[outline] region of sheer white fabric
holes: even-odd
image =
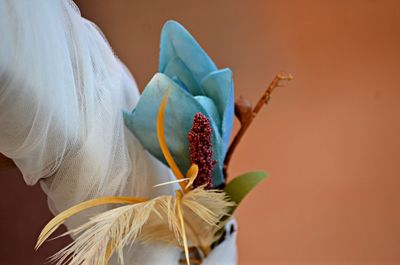
[[[66,0],[0,0],[0,152],[13,159],[20,170],[27,184],[32,185],[40,181],[42,187],[48,196],[50,209],[56,213],[78,203],[91,198],[110,195],[128,195],[142,197],[153,197],[160,194],[172,193],[174,189],[172,185],[153,189],[153,185],[173,179],[169,169],[147,153],[131,133],[125,129],[122,117],[122,110],[132,110],[138,99],[139,92],[129,72],[113,53],[106,40],[94,24],[82,18],[73,2]],[[169,257],[175,257],[178,252],[175,248],[156,252],[161,258],[163,253]],[[87,218],[90,213],[71,220],[67,225],[75,227]],[[145,251],[137,252],[135,259],[142,260],[146,259]]]

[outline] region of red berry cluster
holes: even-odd
[[[204,184],[206,189],[212,188],[212,179],[211,174],[213,169],[213,165],[217,162],[212,159],[213,154],[212,147],[212,131],[209,120],[204,114],[200,113],[195,114],[193,121],[193,125],[191,129],[188,134],[188,138],[190,145],[190,154],[191,162],[197,164],[199,169],[198,175],[193,184],[194,189],[195,188]]]

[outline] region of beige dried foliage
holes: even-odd
[[[184,234],[183,228],[179,219],[178,196],[161,196],[148,201],[122,206],[99,214],[93,217],[86,223],[73,230],[69,231],[64,235],[71,234],[77,238],[73,242],[50,258],[59,265],[63,264],[78,265],[84,264],[89,265],[107,264],[109,257],[115,252],[123,265],[123,247],[130,246],[136,242],[145,243],[159,242],[176,245],[182,247]],[[205,190],[202,186],[181,195],[181,208],[187,240],[189,246],[209,247],[214,240],[214,236],[219,227],[218,223],[223,216],[227,215],[233,203],[228,200],[225,193],[218,190]],[[50,227],[50,231],[54,231],[54,227]]]

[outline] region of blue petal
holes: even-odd
[[[218,70],[211,73],[205,77],[202,81],[202,87],[207,97],[211,98],[215,103],[218,109],[219,114],[222,119],[221,129],[221,133],[224,144],[223,153],[225,154],[229,145],[230,137],[232,130],[234,114],[234,91],[233,86],[232,73],[230,69],[226,68],[227,69]]]
[[[165,116],[165,134],[168,147],[178,166],[185,175],[190,166],[190,161],[189,144],[187,135],[192,126],[193,116],[200,111],[210,119],[213,132],[213,145],[214,159],[220,162],[214,167],[213,174],[213,185],[218,186],[224,182],[222,171],[223,161],[223,143],[221,137],[218,132],[217,126],[203,106],[189,93],[166,75],[160,73],[155,75],[146,87],[142,95],[138,104],[132,113],[124,113],[125,124],[128,128],[139,140],[146,149],[153,155],[160,160],[166,163],[165,159],[160,148],[156,133],[156,122],[159,106],[166,89],[169,89],[169,98]]]
[[[204,93],[198,83],[197,83],[189,69],[186,66],[179,57],[173,57],[168,63],[165,68],[163,73],[170,77],[170,78],[174,77],[180,81],[179,83],[183,84],[184,87],[193,95],[204,95]]]
[[[182,25],[174,21],[167,21],[162,29],[161,38],[160,53],[159,72],[164,73],[170,61],[178,57],[180,60],[192,74],[195,81],[199,85],[202,79],[211,72],[217,70],[217,67],[192,36]]]
[[[209,98],[205,96],[195,96],[194,98],[200,103],[207,112],[211,118],[215,123],[217,128],[220,128],[221,126],[221,119],[217,109],[217,107],[213,101]],[[222,134],[220,133],[222,132],[218,131],[219,134]]]

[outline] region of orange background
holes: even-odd
[[[398,102],[400,98],[399,76],[400,64],[400,1],[370,0],[332,1],[235,1],[229,0],[177,1],[103,1],[87,0],[77,2],[84,16],[93,21],[102,29],[116,53],[128,66],[142,89],[157,69],[159,36],[162,25],[167,19],[175,19],[188,28],[219,66],[233,69],[237,96],[243,95],[255,102],[277,72],[290,72],[296,77],[293,81],[275,91],[270,102],[256,119],[236,153],[230,169],[231,176],[255,169],[265,169],[270,176],[241,206],[237,213],[240,229],[238,244],[241,264],[400,264],[400,108]],[[32,250],[36,235],[50,217],[46,207],[45,198],[38,187],[26,187],[16,170],[1,172],[0,216],[1,220],[0,264],[42,264],[45,258],[63,245],[65,241],[52,242],[36,254]]]

